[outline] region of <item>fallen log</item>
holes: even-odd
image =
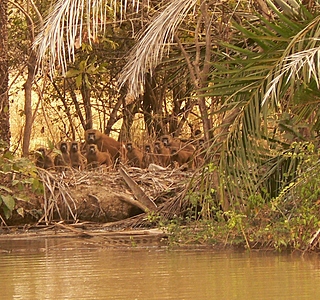
[[[133,194],[137,201],[138,201],[150,211],[155,211],[157,207],[157,206],[144,192],[139,186],[128,174],[121,165],[119,171],[120,174],[123,178],[131,190]]]

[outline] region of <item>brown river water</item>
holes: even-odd
[[[57,239],[44,239],[34,240],[20,240],[0,241],[0,299],[24,299],[141,299],[145,300],[156,299],[190,299],[194,300],[217,299],[221,300],[226,299],[320,299],[320,257],[315,254],[310,255],[292,254],[277,254],[263,251],[255,252],[223,250],[170,250],[158,247],[144,248],[104,248],[91,242],[90,239],[61,238]]]

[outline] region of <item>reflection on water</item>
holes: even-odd
[[[246,252],[185,250],[181,251],[165,250],[157,248],[147,249],[102,249],[93,244],[88,240],[60,239],[44,240],[38,241],[20,241],[0,242],[0,265],[1,275],[0,279],[1,299],[127,299],[228,299],[320,299],[320,276],[318,256],[278,255],[270,253],[250,253]]]

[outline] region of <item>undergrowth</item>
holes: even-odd
[[[38,193],[43,193],[43,185],[39,178],[36,167],[33,162],[26,158],[21,158],[14,155],[9,151],[5,150],[7,146],[4,142],[0,142],[0,212],[0,216],[3,222],[11,217],[13,212],[15,211],[22,216],[24,215],[24,209],[16,204],[19,201],[29,201],[31,196]]]
[[[302,251],[315,250],[320,250],[320,165],[319,154],[314,151],[312,146],[300,155],[300,162],[294,180],[280,191],[277,197],[269,199],[265,198],[265,194],[252,195],[242,202],[246,208],[232,207],[229,211],[216,210],[216,205],[212,208],[215,217],[199,216],[199,203],[193,200],[187,216],[179,217],[169,221],[159,221],[159,226],[163,228],[169,233],[171,245],[195,244],[229,246],[241,246],[248,249],[270,249],[281,251],[289,249]]]

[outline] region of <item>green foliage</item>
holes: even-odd
[[[11,217],[13,211],[16,209],[17,213],[21,215],[24,213],[22,207],[16,207],[16,200],[23,200],[27,201],[27,191],[29,190],[33,193],[43,193],[43,184],[39,179],[36,167],[31,161],[25,158],[16,158],[11,152],[3,150],[7,147],[1,142],[0,155],[0,179],[2,184],[0,186],[0,213],[1,211],[6,219]]]
[[[219,178],[224,181],[230,206],[236,206],[240,203],[245,204],[244,209],[251,205],[249,197],[261,193],[261,197],[267,201],[276,196],[295,179],[300,162],[301,146],[292,142],[311,141],[319,130],[319,108],[318,73],[313,71],[318,69],[317,53],[319,30],[319,15],[308,12],[306,8],[301,6],[297,16],[283,13],[268,0],[274,18],[267,20],[262,16],[257,14],[254,18],[236,18],[232,24],[237,34],[227,42],[223,41],[217,46],[216,60],[212,63],[213,67],[209,86],[203,95],[216,98],[220,105],[216,114],[223,112],[234,116],[228,124],[223,122],[211,144],[212,160],[215,159],[215,149],[220,148],[220,161],[218,166]],[[223,127],[229,127],[227,134]],[[222,53],[228,53],[225,57]]]
[[[299,162],[295,168],[294,176],[290,182],[281,186],[281,190],[272,199],[266,191],[257,192],[245,199],[237,206],[232,207],[226,211],[219,209],[203,195],[201,193],[201,185],[197,185],[200,189],[192,191],[187,196],[190,205],[184,216],[177,216],[170,220],[166,221],[157,216],[154,221],[162,220],[157,224],[168,233],[170,245],[175,246],[192,244],[225,246],[240,246],[248,249],[259,248],[273,249],[279,251],[290,249],[305,251],[310,249],[311,240],[319,239],[317,246],[311,248],[318,250],[320,246],[320,237],[316,237],[320,226],[320,153],[316,151],[313,143],[292,143],[291,149],[296,150],[287,153],[290,158],[295,157]],[[203,213],[203,209],[209,202],[211,206],[211,218],[202,217],[208,215]]]

